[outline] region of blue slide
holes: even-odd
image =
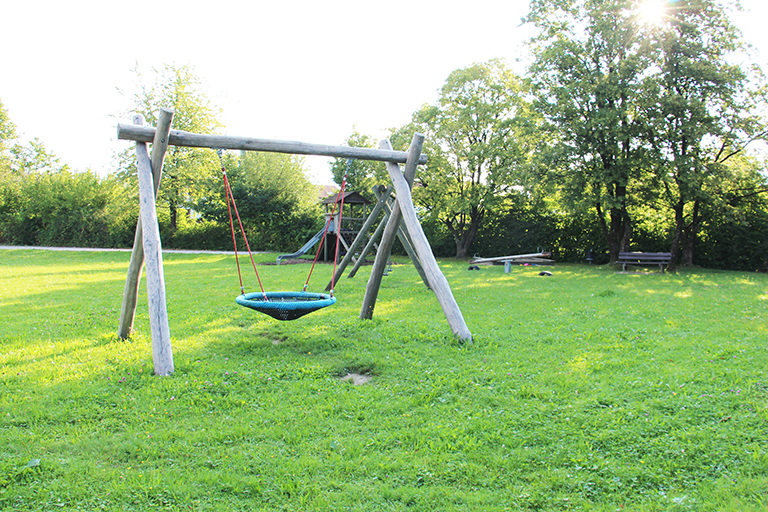
[[[302,247],[297,251],[293,253],[289,254],[279,255],[277,258],[277,264],[281,264],[280,263],[282,259],[290,259],[297,258],[303,255],[313,247],[317,243],[322,239],[325,231],[325,227],[319,231]]]

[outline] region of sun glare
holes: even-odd
[[[659,25],[663,23],[666,16],[666,0],[643,0],[638,7],[638,13],[639,17],[644,24],[651,25]]]

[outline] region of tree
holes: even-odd
[[[118,183],[113,176],[102,179],[92,172],[73,172],[53,154],[47,151],[43,143],[36,139],[27,145],[15,144],[10,151],[10,170],[0,182],[0,239],[12,244],[94,247],[121,247],[132,241],[138,204],[122,183]]]
[[[0,237],[10,242],[35,245],[29,240],[34,240],[42,220],[39,215],[42,202],[47,203],[50,199],[46,197],[38,197],[30,186],[53,174],[69,173],[69,168],[61,163],[57,157],[48,151],[39,140],[35,139],[26,146],[15,143],[8,152],[8,165],[0,181],[0,215],[2,226]]]
[[[264,152],[243,152],[236,155],[230,154],[225,155],[225,167],[239,213],[246,229],[253,250],[286,250],[315,232],[322,219],[317,202],[317,187],[309,181],[303,158],[299,156]],[[228,225],[229,220],[222,177],[218,174],[210,179],[208,196],[196,204],[196,209],[204,219]]]
[[[344,175],[347,174],[347,181],[346,190],[358,192],[372,201],[376,200],[371,191],[373,186],[390,182],[385,166],[382,162],[377,162],[368,160],[344,159],[337,159],[332,162],[330,167],[335,183],[341,186]],[[378,148],[377,142],[372,136],[359,133],[355,127],[352,134],[346,140],[344,144],[351,147],[372,148]]]
[[[644,118],[637,116],[637,101],[642,89],[642,80],[652,61],[652,48],[644,37],[645,31],[632,21],[633,2],[629,0],[533,0],[527,20],[541,31],[531,42],[534,58],[530,71],[534,91],[538,99],[534,106],[545,118],[552,136],[548,150],[539,161],[540,176],[558,187],[567,204],[582,211],[592,209],[601,225],[611,261],[617,261],[619,251],[628,249],[632,233],[630,210],[634,185],[639,184],[646,165],[646,149],[642,143]]]
[[[455,241],[457,258],[466,258],[486,214],[498,206],[503,199],[519,182],[519,176],[529,157],[531,146],[525,127],[532,119],[529,107],[524,98],[524,88],[520,79],[511,72],[501,60],[493,60],[451,72],[442,88],[437,104],[425,106],[414,114],[412,122],[392,136],[399,149],[405,149],[412,133],[418,131],[425,133],[427,143],[425,150],[429,155],[428,165],[417,174],[418,187],[414,197],[423,212],[446,227]]]
[[[217,117],[220,113],[219,109],[211,105],[192,69],[187,66],[166,65],[160,70],[153,70],[154,75],[152,84],[144,84],[142,74],[136,70],[139,81],[139,91],[133,95],[134,107],[133,113],[143,114],[148,124],[155,126],[157,122],[157,113],[161,107],[168,108],[174,111],[173,128],[198,133],[214,133],[222,126]],[[207,193],[205,186],[207,178],[219,168],[215,153],[211,150],[173,146],[169,146],[163,168],[163,176],[157,200],[159,208],[163,206],[168,208],[170,220],[170,228],[172,232],[177,229],[180,209],[191,212],[196,202]],[[124,159],[122,175],[134,179],[136,171],[133,155]]]
[[[4,172],[8,170],[10,165],[10,158],[8,151],[16,137],[15,126],[11,121],[9,116],[2,102],[0,100],[0,177],[2,177]]]
[[[649,122],[648,138],[654,157],[655,178],[660,184],[662,201],[673,211],[675,228],[671,247],[673,268],[678,259],[683,266],[693,265],[695,243],[701,227],[705,205],[715,203],[727,188],[726,183],[733,181],[736,170],[728,161],[743,153],[750,143],[765,136],[765,123],[756,112],[766,105],[764,92],[752,86],[748,70],[731,63],[730,55],[742,48],[738,31],[730,22],[725,11],[717,2],[708,0],[684,0],[676,3],[665,22],[656,26],[659,51],[659,70],[646,79],[647,96],[654,100],[646,102]],[[757,79],[763,78],[756,68]]]
[[[696,239],[696,263],[711,268],[733,269],[768,272],[768,177],[760,173],[766,169],[766,162],[742,155],[738,155],[729,160],[730,173],[727,181],[719,183],[719,192],[714,201],[700,203],[701,236]]]
[[[16,127],[11,121],[7,111],[0,100],[0,151],[5,151],[9,149],[11,143],[16,137]]]
[[[763,90],[751,89],[747,71],[728,62],[732,52],[740,48],[739,36],[720,3],[714,0],[683,0],[666,4],[667,14],[651,22],[640,17],[642,3],[635,0],[534,0],[528,18],[541,32],[531,43],[535,57],[530,73],[538,96],[537,107],[546,117],[554,140],[548,151],[544,176],[558,185],[560,193],[572,207],[592,206],[603,229],[612,262],[621,250],[628,250],[633,237],[633,217],[653,209],[672,210],[674,228],[671,243],[674,260],[681,252],[683,264],[692,264],[694,243],[701,224],[702,205],[718,195],[718,185],[731,171],[726,161],[743,151],[751,141],[764,136],[764,122],[756,113],[765,103]]]
[[[38,139],[34,139],[26,146],[19,144],[14,145],[11,149],[11,153],[13,158],[11,166],[15,174],[22,176],[32,175],[38,173],[50,173],[70,169],[67,165],[61,163],[60,158],[47,150],[42,142]]]

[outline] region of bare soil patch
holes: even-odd
[[[352,381],[353,385],[357,386],[359,385],[363,385],[369,382],[373,378],[369,375],[354,373],[350,373],[340,379],[342,381]]]

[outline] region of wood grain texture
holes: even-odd
[[[136,147],[137,165],[139,182],[140,210],[143,234],[142,238],[146,272],[149,317],[152,339],[154,370],[155,375],[165,376],[173,373],[174,367],[166,302],[162,251],[156,207],[152,167],[146,143],[137,142]]]
[[[371,251],[376,243],[380,238],[389,218],[389,214],[385,212],[385,215],[368,241],[365,247],[362,251],[359,258],[346,278],[353,278],[363,263],[365,258]]]
[[[429,281],[424,271],[417,254],[413,247],[413,244],[409,233],[406,226],[401,222],[397,231],[397,236],[420,276],[427,289],[431,289]],[[389,204],[385,204],[385,210],[387,215],[391,215],[392,210]]]
[[[388,261],[402,218],[399,202],[396,202],[391,212],[382,236],[381,240],[366,288],[360,314],[360,319],[372,319],[376,302]],[[415,134],[406,160],[405,175],[411,180],[405,183],[408,189],[415,175],[416,163],[420,154],[421,147],[418,143],[417,134]],[[390,140],[382,140],[379,147],[386,150],[391,149]],[[387,167],[391,166],[397,169],[398,174],[402,177],[397,163],[387,162]],[[423,135],[420,139],[423,143]]]

